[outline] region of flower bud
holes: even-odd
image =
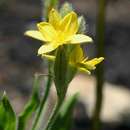
[[[58,97],[60,98],[64,98],[65,95],[67,90],[67,86],[68,86],[66,81],[67,71],[68,61],[66,56],[65,49],[63,46],[60,46],[57,51],[56,56],[56,57],[54,65],[54,80],[57,92]]]

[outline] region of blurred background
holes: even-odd
[[[29,29],[33,29],[36,28],[36,23],[41,21],[42,13],[42,4],[41,0],[0,0],[0,91],[1,93],[5,90],[8,94],[15,109],[17,113],[21,111],[30,94],[33,82],[33,76],[35,72],[46,73],[46,64],[41,58],[37,56],[37,50],[41,44],[39,41],[24,36],[24,32]],[[107,0],[106,26],[105,39],[105,76],[104,93],[103,107],[101,116],[103,124],[103,129],[116,130],[125,130],[130,129],[130,63],[130,0]],[[92,77],[82,74],[78,74],[71,84],[68,92],[68,96],[76,92],[80,92],[80,100],[75,109],[74,114],[74,119],[73,130],[85,130],[89,129],[90,125],[90,118],[92,114],[95,98],[94,94],[96,81],[94,75]],[[79,15],[84,15],[87,23],[87,34],[95,39],[95,30],[97,7],[97,0],[67,0],[72,3],[74,8]],[[87,54],[90,58],[95,57],[96,44],[90,44],[86,46],[86,50]],[[65,0],[61,0],[62,4]]]

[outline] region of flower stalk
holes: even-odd
[[[52,127],[58,115],[58,112],[61,107],[64,100],[64,98],[60,99],[61,98],[58,98],[54,108],[53,109],[53,110],[49,118],[46,126],[44,130],[51,130]]]
[[[44,96],[42,98],[41,103],[37,112],[37,114],[33,124],[32,130],[36,130],[39,124],[40,118],[42,114],[42,112],[45,106],[45,104],[47,100],[50,90],[50,89],[52,82],[52,76],[50,75],[48,75],[47,84],[46,84]],[[49,69],[50,71],[50,67],[49,65]]]

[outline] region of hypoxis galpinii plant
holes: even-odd
[[[57,114],[64,100],[67,90],[69,84],[78,70],[87,72],[89,74],[92,72],[90,71],[95,69],[97,64],[99,64],[104,59],[103,57],[97,58],[90,60],[84,56],[84,52],[80,46],[81,43],[90,43],[92,42],[92,38],[82,33],[78,33],[82,26],[81,19],[79,21],[77,14],[73,11],[71,11],[64,16],[62,16],[54,9],[52,9],[49,14],[49,20],[46,22],[41,22],[37,24],[38,30],[32,30],[28,31],[24,34],[31,37],[42,41],[44,43],[43,44],[39,49],[37,54],[42,56],[40,57],[44,57],[50,60],[50,59],[54,61],[54,67],[53,72],[54,80],[57,92],[58,99],[57,100],[57,104],[50,118],[46,127],[46,130],[48,130],[52,129],[52,127],[57,117]]]
[[[60,9],[60,13],[54,9],[50,10],[48,18],[48,21],[41,22],[37,24],[37,30],[30,30],[25,32],[25,35],[29,36],[38,40],[42,41],[42,46],[38,49],[38,53],[41,57],[52,61],[51,69],[52,68],[51,73],[47,74],[36,74],[35,77],[33,90],[32,95],[29,101],[22,112],[21,112],[17,118],[5,94],[2,99],[0,105],[0,115],[1,115],[0,119],[3,123],[0,122],[0,127],[3,130],[25,130],[28,121],[34,112],[35,117],[33,120],[33,124],[31,130],[70,130],[71,117],[74,106],[77,99],[77,95],[73,95],[71,98],[66,101],[64,100],[66,95],[67,90],[70,83],[74,77],[77,71],[83,71],[89,74],[96,68],[96,65],[103,61],[103,57],[96,58],[89,60],[85,55],[81,46],[81,44],[86,43],[92,43],[92,38],[84,34],[85,28],[85,21],[83,17],[78,17],[76,13],[72,11],[72,7],[68,4],[67,4]],[[50,80],[53,80],[55,84],[57,95],[57,101],[56,105],[51,114],[46,124],[42,128],[43,112],[47,99],[50,89],[49,89],[51,85]],[[39,80],[41,76],[50,76],[46,88],[44,97],[39,97]],[[4,124],[3,118],[6,122]]]

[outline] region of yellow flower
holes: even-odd
[[[53,8],[50,12],[49,17],[49,22],[41,22],[37,24],[38,30],[30,30],[25,32],[25,35],[29,36],[36,39],[46,42],[46,43],[41,46],[38,51],[38,53],[39,55],[47,53],[52,51],[59,47],[60,45],[67,44],[77,44],[81,43],[92,42],[92,39],[88,36],[81,34],[76,34],[78,30],[79,26],[78,25],[78,21],[77,14],[74,12],[73,11],[67,14],[65,17],[61,18],[60,14],[54,9]]]
[[[70,55],[70,64],[76,67],[78,70],[86,72],[89,74],[91,74],[91,72],[89,71],[96,69],[96,65],[103,61],[105,59],[103,57],[95,58],[91,60],[88,60],[88,58],[84,56],[84,54],[82,48],[81,49],[80,45],[77,45],[74,49]]]
[[[69,64],[74,67],[76,67],[79,71],[83,71],[89,73],[87,74],[91,74],[91,72],[89,71],[96,69],[96,65],[103,61],[104,59],[103,57],[95,58],[90,60],[89,61],[87,57],[85,57],[82,49],[80,46],[81,45],[76,45],[72,51],[69,56]],[[42,56],[48,59],[53,61],[55,60],[55,56],[46,54],[43,54]]]

